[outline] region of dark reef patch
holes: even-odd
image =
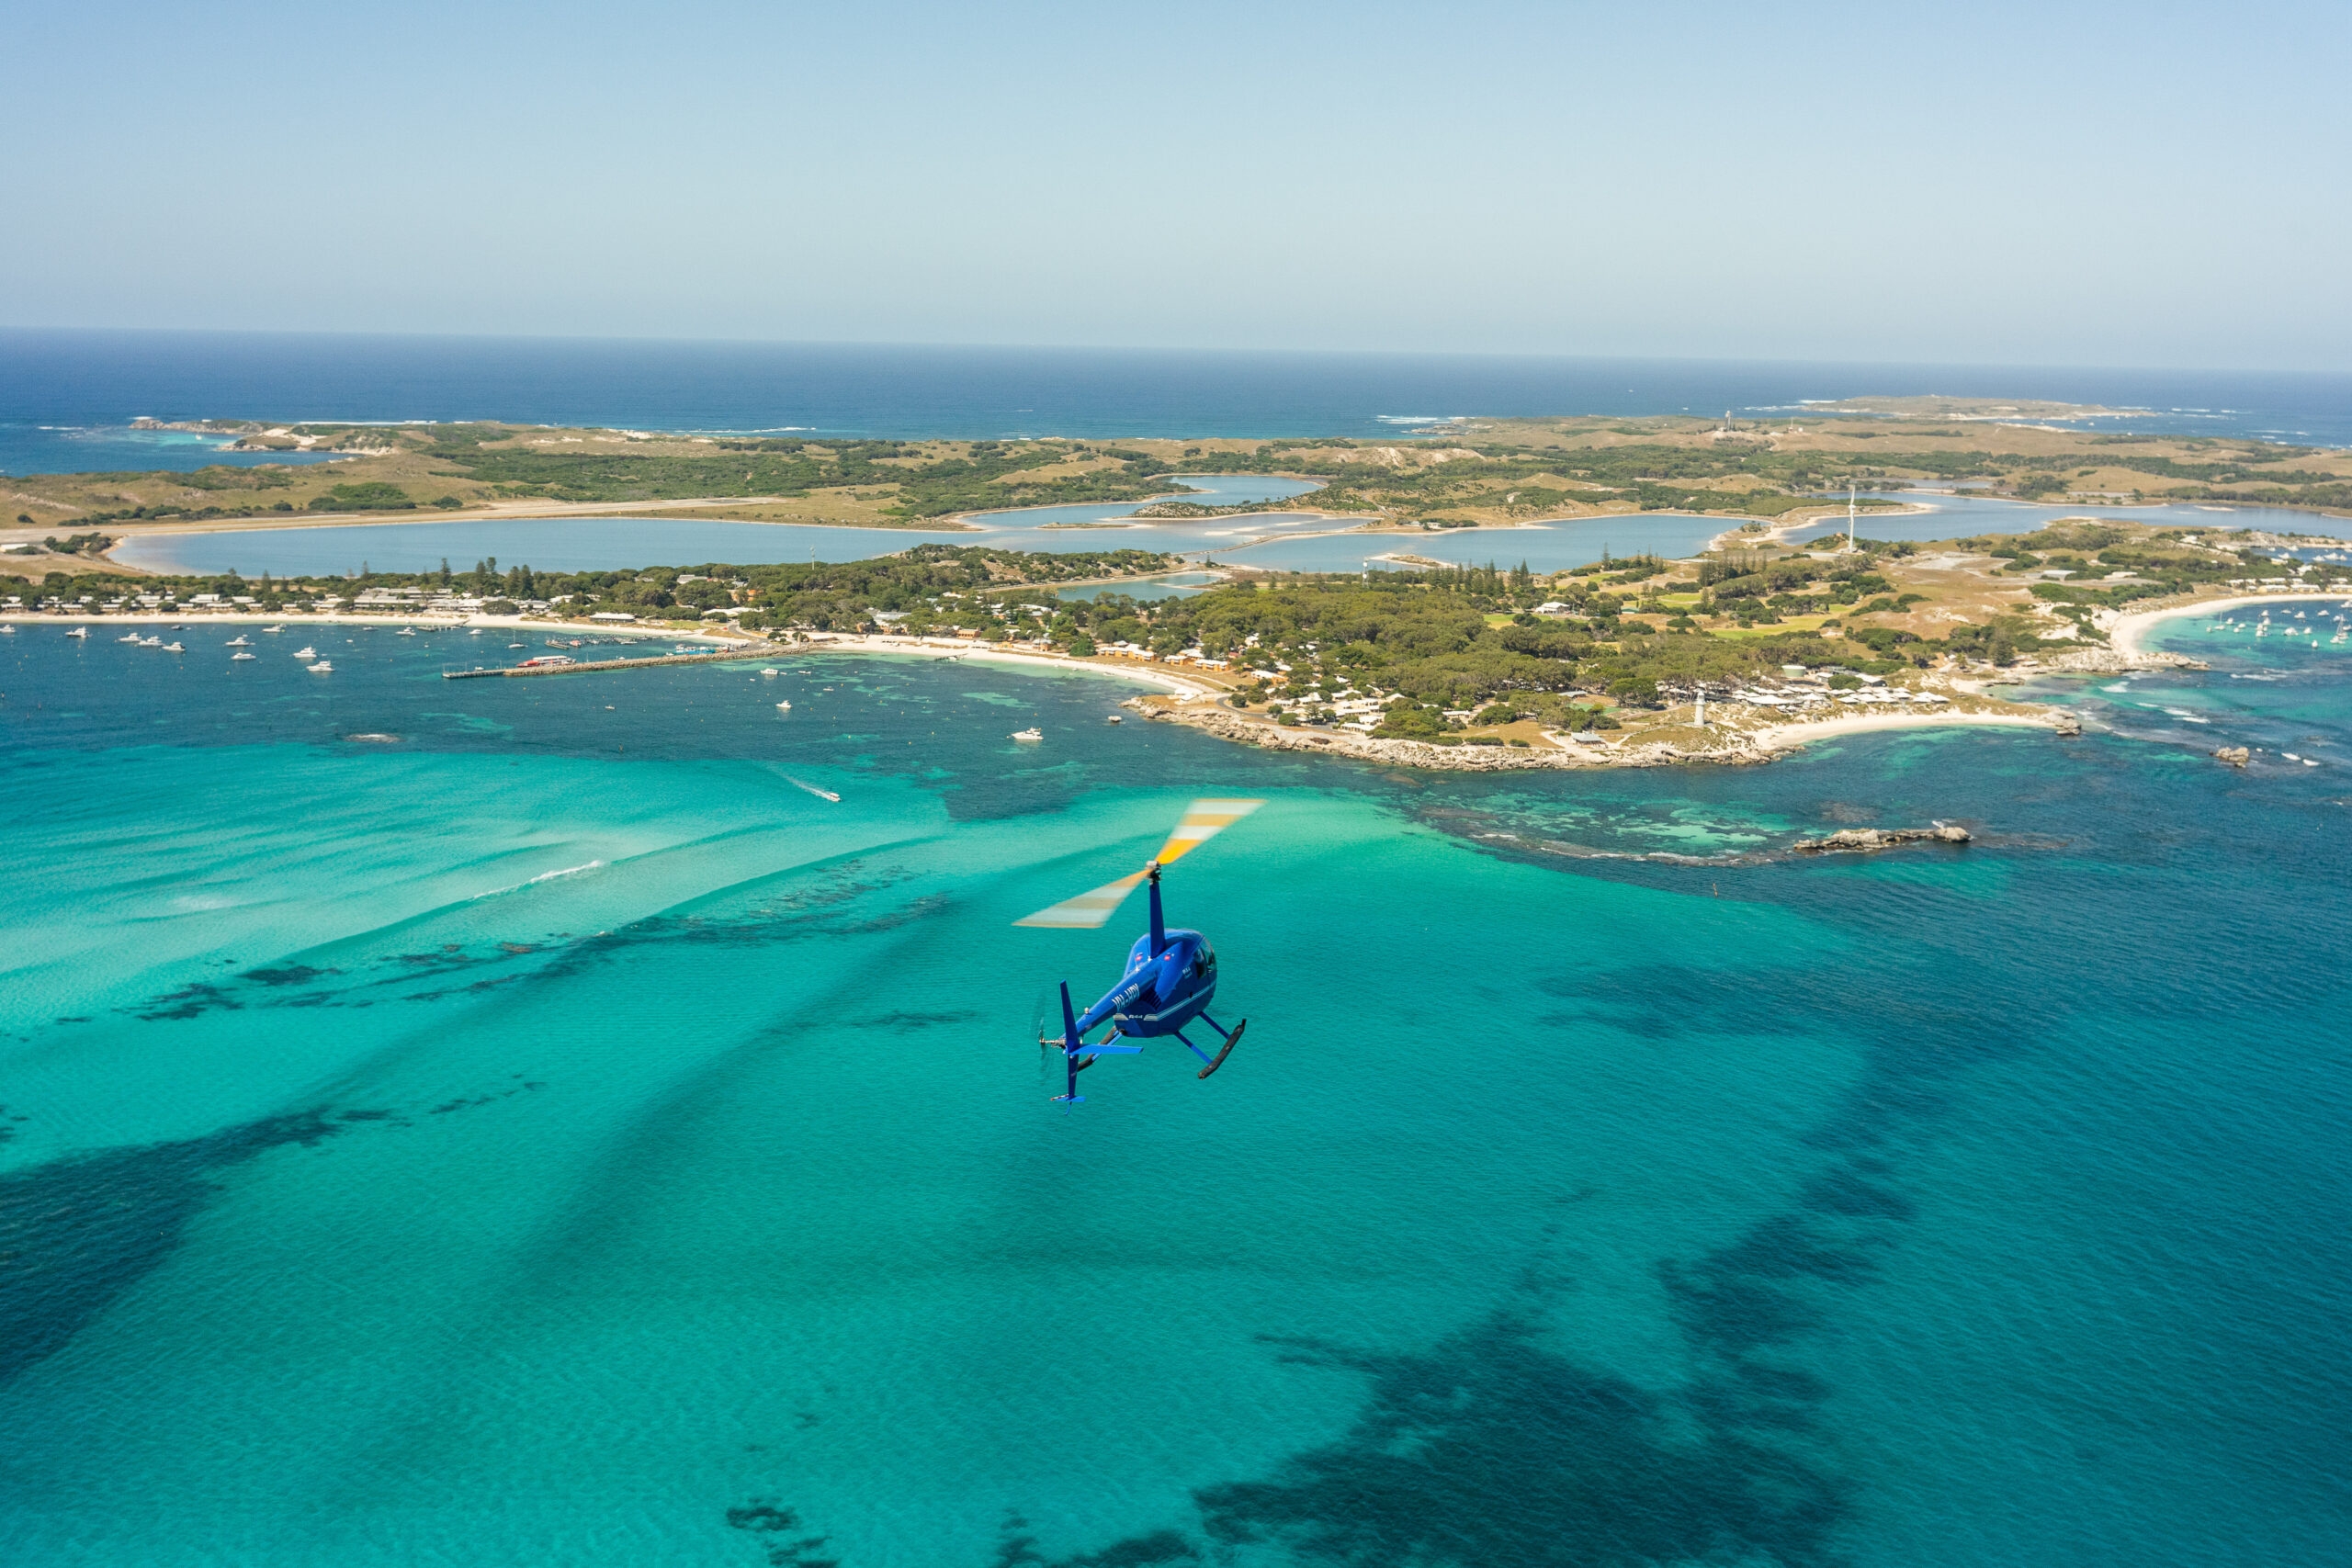
[[[820,1534],[790,1540],[776,1539],[803,1528],[795,1510],[779,1506],[775,1498],[752,1498],[745,1505],[728,1508],[726,1517],[729,1527],[760,1537],[767,1562],[774,1568],[840,1568],[839,1559],[814,1555],[824,1548],[828,1538]]]
[[[1274,1541],[1303,1560],[1378,1568],[1444,1563],[1496,1568],[1550,1563],[1626,1564],[1713,1561],[1805,1565],[1831,1561],[1830,1531],[1847,1513],[1846,1489],[1803,1452],[1807,1414],[1781,1389],[1755,1398],[1736,1370],[1702,1377],[1694,1394],[1661,1395],[1585,1368],[1542,1346],[1533,1316],[1506,1309],[1419,1354],[1367,1355],[1302,1343],[1292,1348],[1293,1358],[1363,1372],[1371,1381],[1371,1397],[1353,1427],[1338,1443],[1288,1460],[1271,1479],[1206,1488],[1196,1496],[1207,1535],[1221,1547]]]
[[[1174,1529],[1162,1529],[1121,1540],[1098,1551],[1055,1559],[1045,1558],[1024,1518],[1015,1513],[1005,1519],[998,1551],[989,1568],[1160,1568],[1167,1564],[1201,1562],[1202,1559],[1196,1548]]]
[[[141,1009],[130,1010],[140,1019],[149,1021],[193,1019],[211,1010],[240,1010],[243,1005],[218,987],[205,983],[194,983],[179,990],[153,998]]]
[[[278,987],[301,984],[340,973],[334,969],[315,967],[298,964],[271,967],[260,967],[243,972],[239,978],[267,987]]]
[[[219,1190],[213,1178],[273,1148],[289,1145],[313,1145],[343,1130],[320,1111],[268,1118],[202,1137],[77,1156],[0,1177],[0,1384],[62,1348],[175,1250],[186,1226]]]

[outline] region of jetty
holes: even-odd
[[[768,644],[752,648],[723,649],[706,653],[674,654],[642,657],[459,669],[444,669],[444,680],[545,676],[655,667],[703,664],[776,657],[777,649]]]

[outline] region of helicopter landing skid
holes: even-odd
[[[1227,1037],[1224,1044],[1214,1059],[1208,1062],[1196,1075],[1198,1078],[1204,1079],[1218,1070],[1240,1038],[1247,1024],[1246,1019],[1239,1022]]]

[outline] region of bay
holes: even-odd
[[[274,637],[244,665],[201,636],[178,658],[31,625],[0,646],[0,798],[15,829],[0,1021],[0,1558],[28,1562],[902,1563],[1238,1562],[2333,1562],[2352,1519],[2336,1418],[2352,1392],[2339,1303],[2351,1290],[2343,818],[2352,733],[2341,649],[2186,619],[2160,634],[2215,668],[2034,690],[2090,720],[2083,739],[1958,731],[1846,738],[1770,768],[1564,775],[1413,775],[1244,750],[1153,724],[1104,725],[1117,680],[861,655],[452,686],[436,638],[308,626],[336,671],[307,675]],[[1170,914],[1212,932],[1247,1040],[1213,1081],[1155,1052],[1089,1073],[1087,1104],[1065,1111],[1030,1034],[1041,989],[1107,984],[1131,931],[1038,932],[1012,919],[1136,864],[1194,793],[1269,802],[1170,874]],[[1934,818],[1970,824],[1975,844],[1867,859],[1788,856],[1801,833]],[[2243,773],[2204,754],[2225,740],[2264,748]]]

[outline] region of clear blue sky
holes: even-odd
[[[1178,5],[163,6],[11,6],[0,19],[6,78],[0,325],[108,325],[2352,368],[2352,6]]]

